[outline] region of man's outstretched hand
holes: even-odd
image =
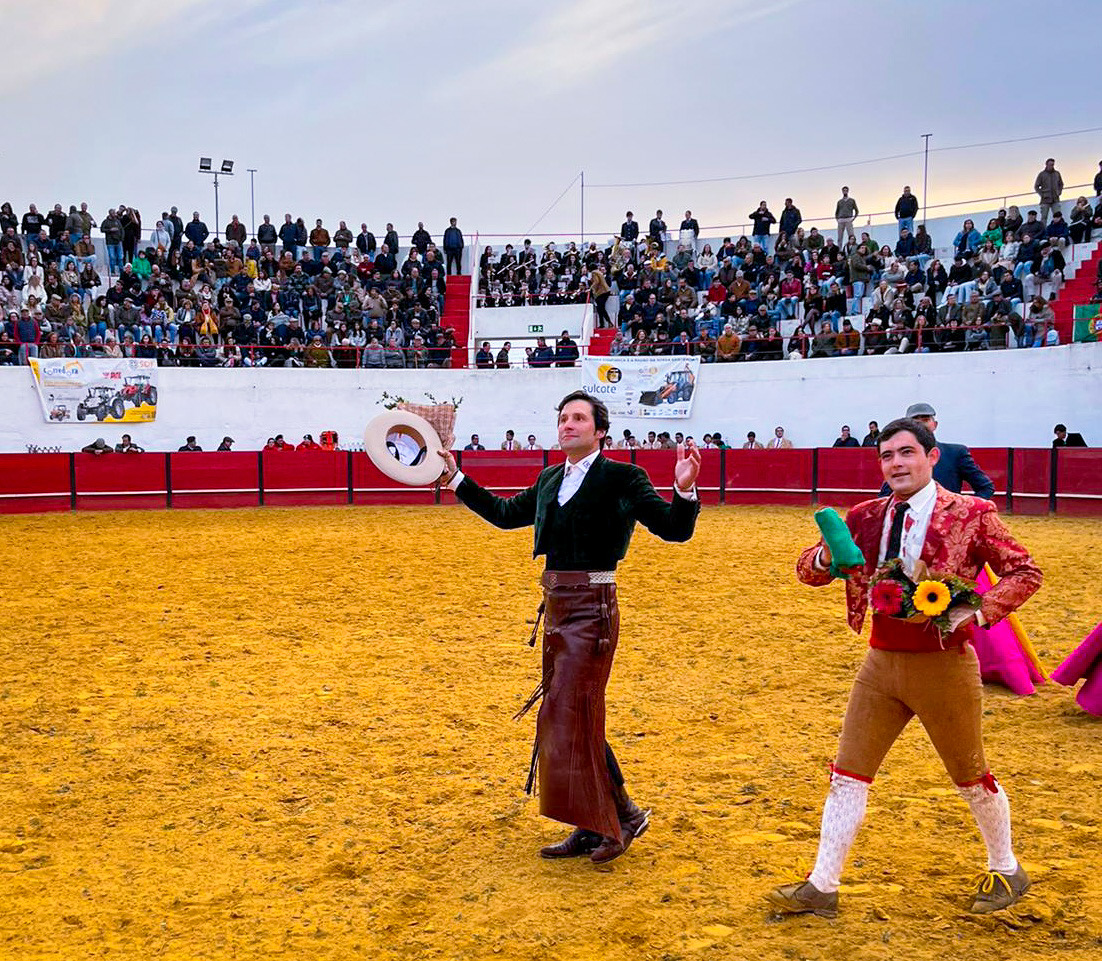
[[[675,484],[682,493],[688,493],[694,486],[700,469],[701,459],[700,453],[694,442],[690,439],[686,444],[677,446],[677,459],[675,465]]]
[[[444,484],[448,483],[457,471],[458,467],[453,454],[449,451],[440,450],[437,452],[443,460],[444,464],[438,483]]]

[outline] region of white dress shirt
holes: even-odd
[[[557,497],[557,503],[561,506],[567,503],[576,493],[581,486],[589,470],[601,452],[596,450],[574,464],[568,460],[564,465],[564,473]],[[682,491],[674,484],[674,490],[680,496],[691,501],[697,500],[697,495],[695,487],[686,493]],[[455,491],[464,478],[463,471],[457,471],[447,486]]]
[[[878,557],[878,566],[885,561],[892,520],[898,503],[906,502],[910,509],[906,512],[900,546],[900,557],[904,571],[909,577],[913,576],[915,564],[920,560],[936,500],[936,484],[932,479],[928,484],[905,501],[901,501],[893,495],[889,502],[883,525]]]

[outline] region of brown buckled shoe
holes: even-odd
[[[837,892],[826,893],[819,891],[809,880],[779,886],[766,895],[766,899],[781,912],[789,914],[813,914],[818,917],[831,919],[837,917],[838,899]]]
[[[602,837],[598,834],[577,827],[573,832],[562,841],[556,844],[547,846],[541,849],[540,856],[549,859],[569,858],[589,855],[598,848],[602,841]]]
[[[976,914],[987,914],[1007,908],[1016,903],[1030,889],[1031,881],[1020,864],[1011,874],[995,871],[987,871],[980,878],[970,911]]]
[[[621,835],[620,839],[608,837],[602,839],[600,844],[590,856],[592,861],[596,864],[603,864],[611,861],[625,853],[632,841],[641,836],[649,827],[650,810],[643,810],[633,805],[635,813],[620,822],[621,830]]]

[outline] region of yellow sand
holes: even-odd
[[[536,681],[536,654],[523,643],[538,599],[529,532],[498,533],[462,509],[361,508],[0,517],[6,587],[0,601],[4,653],[0,676],[0,956],[6,958],[723,958],[1098,958],[1102,953],[1102,817],[1099,812],[1102,722],[1082,713],[1066,690],[1051,684],[1027,700],[991,688],[985,718],[990,758],[1012,797],[1018,851],[1037,884],[1011,917],[977,920],[964,913],[967,885],[982,860],[982,843],[918,724],[905,732],[872,791],[868,821],[849,862],[839,920],[771,919],[762,892],[810,869],[829,759],[864,643],[843,627],[841,585],[817,591],[797,585],[792,572],[796,549],[814,537],[809,510],[706,509],[690,545],[663,545],[641,530],[621,573],[622,639],[609,691],[609,733],[637,799],[654,809],[652,829],[625,857],[599,872],[588,861],[546,862],[535,851],[564,833],[521,794],[533,724],[509,718]],[[1102,520],[1010,519],[1012,529],[1033,549],[1048,578],[1022,615],[1046,666],[1053,668],[1102,615],[1099,581]]]

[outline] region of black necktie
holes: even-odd
[[[905,516],[910,506],[906,503],[896,504],[889,535],[887,549],[885,557],[886,561],[899,557]]]

